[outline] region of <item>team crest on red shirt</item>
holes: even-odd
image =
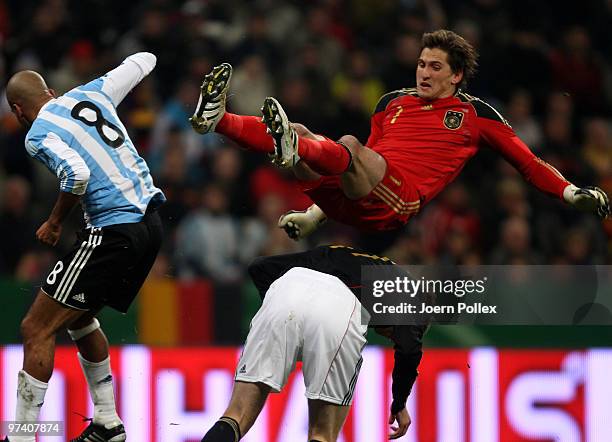
[[[449,110],[445,113],[444,120],[444,124],[448,129],[455,130],[461,127],[462,122],[464,117],[464,113],[462,112]]]

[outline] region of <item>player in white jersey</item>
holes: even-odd
[[[244,348],[236,369],[235,382],[230,402],[222,417],[211,427],[201,442],[238,442],[252,426],[262,409],[270,392],[282,390],[297,361],[301,359],[309,410],[308,441],[313,442],[332,442],[336,440],[349,410],[362,362],[361,353],[366,341],[364,335],[371,316],[357,299],[362,295],[362,266],[376,267],[378,275],[390,280],[409,275],[389,259],[347,247],[334,245],[318,247],[304,252],[256,258],[249,266],[248,271],[264,302],[253,319]],[[406,406],[406,402],[417,376],[422,354],[422,339],[426,325],[397,325],[375,327],[376,332],[394,341],[394,365],[392,375],[392,399],[388,423],[390,427],[389,439],[397,439],[405,434],[411,422]]]
[[[59,177],[59,196],[49,217],[36,232],[37,238],[48,245],[56,245],[61,234],[63,221],[78,202],[82,204],[87,227],[79,233],[73,249],[55,264],[21,324],[21,330],[24,342],[24,365],[18,376],[16,421],[21,422],[37,421],[52,372],[56,334],[65,327],[78,347],[78,357],[89,387],[94,406],[94,415],[91,423],[75,441],[125,441],[126,435],[123,424],[116,411],[107,341],[95,316],[105,304],[125,313],[149,272],[161,245],[162,236],[161,223],[156,210],[165,200],[163,193],[154,185],[145,161],[140,157],[117,114],[116,108],[130,91],[155,67],[156,57],[149,53],[138,53],[129,57],[119,66],[106,74],[59,97],[46,84],[40,75],[32,71],[19,71],[10,80],[6,89],[7,99],[13,112],[24,127],[29,128],[25,141],[27,152]],[[11,441],[35,441],[35,435],[9,435]]]
[[[369,315],[362,307],[359,301],[342,281],[334,276],[303,267],[294,267],[273,282],[267,291],[262,305],[253,319],[243,352],[237,366],[234,388],[229,406],[223,416],[203,438],[202,442],[237,442],[250,429],[264,405],[270,391],[279,392],[284,386],[297,361],[303,361],[302,368],[308,401],[309,415],[308,440],[314,442],[332,442],[336,440],[349,410],[362,360],[362,350],[366,343],[365,337]]]

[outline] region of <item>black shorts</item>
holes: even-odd
[[[121,224],[100,228],[87,228],[77,233],[77,240],[72,250],[55,264],[41,288],[48,296],[69,307],[80,310],[96,310],[107,305],[121,312],[126,312],[145,280],[155,260],[162,243],[162,230],[160,216],[155,212],[146,214],[140,223]]]

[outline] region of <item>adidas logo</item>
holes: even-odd
[[[242,374],[246,373],[246,364],[242,364],[244,365],[240,368],[239,373]]]
[[[100,384],[109,383],[113,381],[113,377],[110,374],[101,380],[96,383]]]
[[[85,302],[85,298],[84,293],[80,293],[80,294],[75,295],[71,298],[79,302],[83,303]]]

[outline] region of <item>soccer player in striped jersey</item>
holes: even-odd
[[[21,329],[24,342],[24,365],[18,376],[16,420],[20,422],[36,421],[52,374],[56,334],[65,327],[78,348],[78,358],[86,378],[94,405],[94,415],[91,423],[75,441],[124,441],[126,436],[123,424],[116,411],[107,341],[95,316],[105,304],[125,313],[149,272],[159,250],[162,238],[161,222],[156,210],[165,200],[163,193],[154,186],[147,164],[139,155],[115,109],[130,91],[155,67],[156,57],[149,53],[137,53],[125,59],[122,64],[104,75],[57,98],[38,73],[31,71],[19,71],[9,80],[6,90],[9,105],[21,124],[28,129],[25,144],[28,153],[57,175],[59,182],[59,195],[50,215],[35,234],[39,240],[52,246],[56,245],[62,232],[62,223],[76,204],[80,202],[85,216],[86,228],[77,234],[77,240],[72,250],[55,264],[22,322]],[[11,441],[34,441],[34,435],[9,437]]]
[[[424,34],[416,71],[416,88],[392,91],[381,98],[371,119],[371,133],[364,146],[354,136],[345,135],[337,142],[311,132],[303,126],[291,123],[277,100],[267,97],[262,108],[263,122],[253,116],[241,116],[225,112],[226,95],[231,75],[231,66],[223,63],[205,78],[196,112],[190,120],[194,129],[201,133],[215,131],[229,137],[247,149],[268,153],[279,166],[293,169],[305,192],[316,204],[303,212],[290,212],[282,217],[278,223],[296,240],[314,231],[328,217],[363,230],[375,231],[396,229],[404,225],[453,180],[479,149],[488,147],[497,151],[519,170],[525,179],[541,191],[580,209],[593,212],[602,218],[608,217],[610,210],[607,195],[600,189],[592,187],[579,188],[568,181],[554,168],[536,156],[516,135],[505,119],[490,105],[461,91],[475,71],[477,55],[473,47],[458,35],[446,29]]]

